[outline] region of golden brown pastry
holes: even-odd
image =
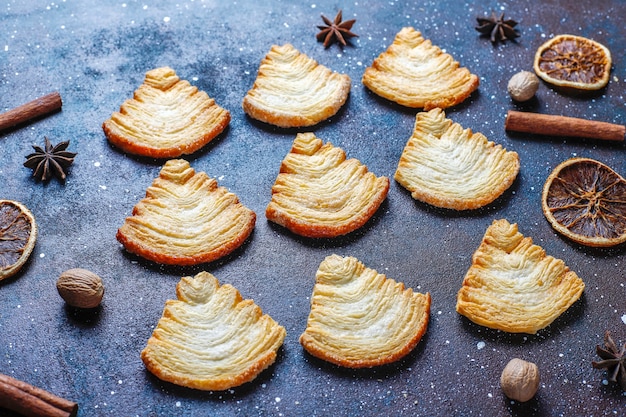
[[[480,133],[475,133],[446,118],[445,113],[440,109],[435,109],[417,114],[413,133],[406,145],[399,162],[394,178],[405,188],[410,191],[413,198],[438,207],[457,210],[475,209],[491,203],[512,185],[519,171],[519,158],[518,153],[506,150],[500,145],[496,145]]]
[[[252,89],[248,91],[243,101],[243,109],[251,117],[266,123],[286,128],[312,126],[336,114],[347,99],[350,89],[351,81],[348,75],[336,73],[300,52],[289,43],[282,46],[274,45],[266,56],[261,62],[257,77]]]
[[[230,122],[230,113],[218,105],[204,92],[191,85],[188,81],[179,79],[174,70],[168,67],[163,67],[147,71],[144,82],[135,92],[133,98],[125,101],[121,106],[119,112],[114,112],[111,117],[103,123],[103,130],[111,143],[128,153],[155,158],[172,158],[197,151],[221,133]]]
[[[330,255],[320,265],[316,275],[316,280],[311,301],[311,309],[306,329],[300,338],[300,343],[311,355],[343,367],[354,368],[372,367],[387,364],[398,360],[408,354],[419,342],[426,331],[429,319],[431,298],[429,293],[421,294],[405,288],[403,284],[390,279],[372,269],[367,268],[354,257],[341,257],[337,255]]]
[[[134,208],[131,216],[127,218],[117,233],[117,238],[128,251],[158,263],[180,265],[193,265],[213,261],[230,253],[240,246],[252,232],[256,219],[255,213],[239,202],[237,196],[223,187],[219,187],[216,180],[210,178],[203,172],[196,173],[184,159],[168,160],[161,170],[159,176],[147,190],[146,195]]]
[[[192,277],[182,277],[176,288],[177,300],[167,300],[161,319],[140,355],[148,370],[162,380],[190,388],[202,390],[224,390],[241,385],[252,380],[275,361],[278,349],[282,346],[286,333],[285,328],[278,324],[250,299],[244,300],[237,289],[227,284],[220,286],[218,281],[212,274],[203,271]]]
[[[457,311],[479,325],[512,333],[526,333],[533,334],[549,325],[579,299],[585,287],[583,281],[560,260],[547,255],[542,248],[532,243],[532,239],[519,233],[517,225],[502,219],[494,221],[487,230],[479,247],[472,257],[472,264],[467,273],[457,297]]]
[[[329,143],[325,144],[312,133],[301,133],[296,136],[291,151],[282,162],[279,174],[272,189],[272,198],[266,209],[267,219],[283,226],[295,233],[303,236],[317,238],[328,238],[347,234],[361,227],[370,219],[387,196],[390,180],[386,177],[377,177],[356,159],[346,159],[345,152]]]
[[[432,45],[431,41],[423,38],[421,33],[410,27],[405,27],[396,36],[392,44],[374,60],[372,66],[366,69],[362,78],[363,84],[379,96],[404,106],[429,110],[437,107],[442,108],[451,107],[464,101],[479,85],[479,79],[466,68],[460,66],[451,55],[443,52],[439,47]]]

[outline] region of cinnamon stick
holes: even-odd
[[[543,135],[589,138],[610,141],[624,141],[624,137],[626,133],[626,126],[604,122],[590,120],[556,115],[551,115],[514,111],[508,111],[505,123],[505,130]]]
[[[57,92],[53,92],[10,110],[4,113],[0,114],[0,131],[20,124],[28,121],[51,113],[60,110],[62,106],[62,102],[60,94]]]
[[[27,383],[0,373],[0,407],[16,412],[24,416],[33,417],[76,417],[78,409],[78,404],[55,395]]]

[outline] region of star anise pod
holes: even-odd
[[[504,21],[504,12],[498,18],[493,11],[490,18],[477,17],[478,26],[474,28],[483,34],[488,34],[492,43],[495,43],[499,41],[512,40],[520,36],[520,35],[514,27],[517,25],[517,21],[510,19]]]
[[[596,369],[607,369],[609,377],[609,381],[618,382],[622,389],[622,390],[626,391],[626,343],[619,349],[611,337],[610,332],[606,330],[604,339],[605,347],[596,346],[596,353],[604,360],[600,361],[592,361],[592,366]]]
[[[327,48],[335,41],[339,42],[344,46],[346,46],[346,39],[353,37],[358,37],[358,35],[352,32],[351,29],[356,20],[354,19],[342,22],[342,12],[340,9],[333,22],[322,14],[321,17],[326,25],[327,26],[316,26],[321,30],[316,36],[318,41],[324,41],[324,47]]]
[[[69,141],[60,142],[53,147],[47,137],[45,137],[45,146],[42,150],[41,146],[32,145],[35,152],[26,156],[27,161],[22,164],[26,167],[33,169],[33,176],[42,181],[46,181],[54,174],[62,180],[65,180],[66,176],[65,170],[73,163],[76,153],[65,151],[69,145]]]

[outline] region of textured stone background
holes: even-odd
[[[540,194],[545,179],[555,165],[572,156],[593,157],[626,175],[623,145],[576,139],[505,134],[503,126],[507,109],[523,109],[626,124],[625,3],[599,0],[565,1],[468,2],[447,0],[411,2],[258,1],[129,1],[61,0],[53,2],[7,0],[0,5],[0,112],[55,90],[63,95],[63,111],[0,135],[0,198],[24,202],[37,217],[40,234],[32,259],[15,278],[0,283],[0,371],[79,402],[81,416],[280,416],[443,415],[447,416],[618,415],[626,409],[626,396],[590,364],[607,328],[623,343],[626,339],[626,284],[623,248],[594,250],[573,244],[555,233],[541,213]],[[376,174],[392,177],[402,150],[412,131],[416,110],[402,108],[372,95],[360,82],[363,71],[404,26],[413,26],[480,77],[480,89],[461,105],[446,112],[451,119],[520,154],[522,170],[512,188],[488,208],[461,213],[435,209],[415,201],[393,180],[386,203],[363,229],[342,239],[318,241],[300,238],[268,222],[263,215],[281,161],[290,148],[296,132],[277,129],[247,119],[241,108],[241,99],[254,82],[259,63],[273,44],[289,43],[333,70],[349,74],[353,81],[349,101],[333,119],[309,129],[364,163]],[[230,111],[233,119],[225,133],[188,159],[195,170],[208,172],[258,214],[256,229],[248,242],[231,256],[214,263],[191,268],[160,267],[127,254],[114,238],[116,232],[165,162],[129,156],[108,145],[100,126],[141,83],[146,71],[167,64]],[[208,270],[224,283],[231,283],[287,329],[287,336],[276,363],[253,382],[226,392],[197,392],[162,382],[146,371],[139,356],[180,277]],[[332,253],[357,257],[368,266],[433,297],[429,331],[412,354],[392,366],[356,371],[340,369],[308,356],[297,341],[306,324],[315,271],[324,257]],[[455,312],[456,294],[486,227],[500,217],[519,224],[520,231],[570,266],[587,283],[583,298],[549,327],[534,335],[511,335],[476,326]],[[521,107],[511,102],[505,90],[509,77],[519,70],[530,70],[536,47],[560,32],[596,38],[613,51],[614,65],[609,87],[590,97],[565,96],[542,84],[535,100]],[[89,269],[102,276],[107,290],[101,309],[86,315],[67,309],[54,288],[59,273],[75,266]],[[41,145],[46,135],[55,143],[66,139],[78,155],[65,184],[35,182],[22,164],[33,143]],[[498,380],[503,367],[513,356],[535,361],[543,378],[536,398],[525,404],[512,403],[502,395]],[[346,19],[357,18],[353,30],[360,35],[347,48],[325,48],[315,40],[321,13],[332,18],[340,7]],[[494,46],[474,30],[475,18],[494,10],[519,21],[520,40]]]

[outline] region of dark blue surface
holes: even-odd
[[[24,202],[35,215],[41,232],[31,260],[15,278],[0,283],[0,371],[80,403],[79,416],[367,416],[371,415],[418,416],[577,416],[618,415],[626,410],[626,398],[615,384],[606,384],[606,374],[590,367],[605,330],[611,329],[616,340],[626,341],[626,279],[624,275],[624,248],[594,250],[573,244],[554,232],[541,213],[540,195],[545,178],[558,163],[572,156],[593,157],[626,175],[623,145],[576,139],[506,134],[503,125],[507,109],[520,109],[626,124],[625,3],[608,1],[484,2],[441,1],[375,3],[216,1],[65,1],[53,2],[7,1],[0,5],[0,113],[57,89],[63,96],[63,111],[0,135],[0,198]],[[446,111],[449,118],[520,154],[522,168],[512,188],[487,208],[461,213],[439,210],[413,200],[394,180],[386,202],[363,230],[337,240],[316,241],[300,238],[268,222],[263,215],[282,159],[290,148],[296,132],[280,130],[249,120],[240,103],[254,81],[259,63],[273,44],[290,43],[320,63],[352,77],[350,100],[334,118],[308,130],[365,163],[372,172],[392,178],[403,148],[413,129],[416,110],[401,108],[372,94],[360,82],[364,70],[404,26],[413,26],[480,77],[480,88],[465,103]],[[167,64],[230,111],[233,119],[225,133],[188,159],[194,168],[216,178],[257,214],[257,225],[249,241],[233,255],[214,263],[191,268],[160,267],[127,254],[115,240],[115,233],[157,175],[163,162],[128,156],[108,144],[100,126],[141,83],[146,71]],[[246,386],[219,393],[198,392],[162,382],[146,371],[139,356],[181,276],[206,270],[238,289],[288,330],[276,364]],[[354,257],[407,286],[432,295],[431,321],[426,335],[412,354],[390,367],[355,371],[340,369],[306,355],[297,340],[305,327],[315,272],[324,257],[333,253]],[[455,313],[456,294],[486,227],[498,218],[506,218],[552,255],[561,259],[587,283],[583,298],[549,327],[534,335],[510,335],[477,326]],[[587,36],[605,44],[613,53],[614,66],[608,87],[592,97],[566,97],[542,83],[535,100],[523,106],[514,105],[505,90],[509,77],[521,70],[531,70],[536,47],[561,32]],[[107,291],[100,309],[86,314],[67,309],[54,286],[61,271],[75,267],[88,268],[102,277]],[[79,153],[66,182],[37,183],[22,165],[33,144],[42,145],[45,135],[54,143],[70,139],[70,151]],[[536,399],[522,405],[506,400],[499,387],[500,371],[513,356],[538,363],[542,380]],[[519,21],[520,39],[495,46],[474,30],[476,16],[490,14],[493,9]],[[345,19],[356,18],[352,46],[325,48],[315,40],[321,13],[332,18],[341,6]]]

